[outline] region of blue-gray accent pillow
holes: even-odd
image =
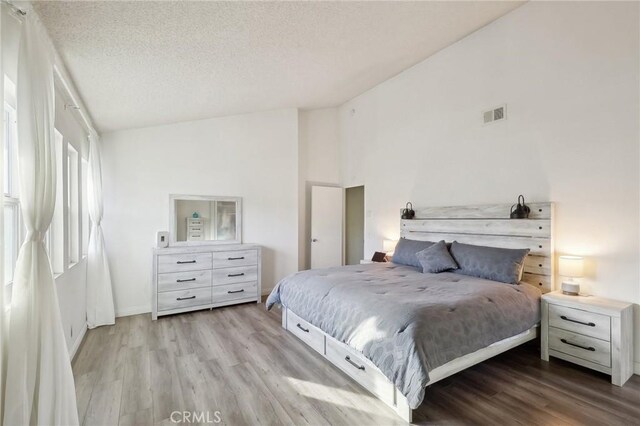
[[[417,253],[416,256],[422,267],[422,273],[438,273],[453,270],[458,268],[457,264],[450,254],[447,248],[447,244],[442,240]]]
[[[435,242],[412,240],[401,237],[396,246],[392,258],[392,263],[410,266],[418,268],[421,270],[422,268],[415,254],[423,250],[428,247],[432,246]]]
[[[451,255],[460,268],[453,272],[462,274],[510,284],[518,284],[520,280],[522,271],[524,266],[524,261],[530,250],[528,249],[510,249],[462,244],[454,241],[450,249]]]

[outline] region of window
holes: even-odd
[[[68,143],[67,150],[67,200],[68,222],[67,244],[69,256],[69,265],[74,264],[80,261],[79,232],[80,217],[79,210],[79,158],[78,153],[72,145]]]
[[[81,174],[82,178],[81,186],[82,212],[82,254],[87,256],[88,252],[88,247],[90,232],[90,221],[88,209],[88,164],[87,160],[83,159],[82,160]]]
[[[51,264],[54,274],[60,274],[64,272],[64,252],[65,248],[64,213],[64,171],[63,166],[64,150],[64,139],[62,134],[55,128],[55,136],[56,166],[56,200],[53,218],[47,236],[47,240]]]
[[[21,223],[17,176],[17,128],[15,104],[15,86],[5,75],[5,99],[3,103],[4,137],[4,186],[3,190],[4,210],[4,236],[3,240],[4,254],[4,283],[9,285],[12,281],[20,245],[24,235]]]

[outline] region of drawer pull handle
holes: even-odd
[[[345,358],[345,362],[346,361],[353,366],[358,369],[364,371],[365,369],[366,368],[362,365],[359,365],[352,361],[350,357],[350,356],[347,355]]]
[[[577,320],[572,319],[562,315],[560,318],[563,320],[576,323],[587,326],[594,327],[596,326],[596,324],[592,322],[584,322]]]
[[[177,264],[192,264],[196,263],[196,260],[192,260],[188,261],[177,261]]]
[[[181,301],[184,300],[195,299],[196,297],[195,295],[193,296],[180,298],[180,297],[175,300]]]
[[[240,289],[242,290],[230,291],[226,292],[229,294],[239,293],[244,292],[244,289]]]
[[[561,339],[561,342],[568,345],[580,348],[586,350],[590,351],[594,351],[597,350],[593,347],[588,347],[573,343],[569,342],[565,339]]]
[[[187,282],[196,281],[196,278],[191,278],[189,279],[178,279],[177,282],[180,283]]]
[[[298,323],[297,326],[298,328],[307,333],[309,332],[309,329],[306,329],[302,327],[300,323]]]
[[[239,273],[235,274],[229,274],[226,276],[231,277],[236,277],[243,276],[246,274],[242,273]]]
[[[246,258],[243,256],[241,257],[228,257],[229,262],[230,261],[235,260],[242,260]]]

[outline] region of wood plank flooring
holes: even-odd
[[[216,410],[223,424],[234,425],[290,424],[301,425],[394,425],[403,423],[393,412],[280,326],[280,311],[266,312],[262,303],[236,306],[167,317],[152,322],[150,314],[119,318],[114,326],[89,330],[73,363],[80,420],[85,425],[170,425],[172,411],[204,412],[210,421],[216,420]],[[417,424],[530,425],[640,425],[640,377],[635,376],[622,388],[611,385],[607,376],[558,360],[547,363],[541,361],[536,344],[526,344],[428,387],[424,403],[413,416]],[[196,420],[206,424],[207,417]]]

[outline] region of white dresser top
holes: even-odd
[[[251,244],[221,244],[206,244],[188,245],[170,246],[166,248],[154,248],[154,254],[158,255],[171,254],[179,254],[194,253],[209,252],[232,251],[236,251],[252,249],[260,249],[261,245]]]

